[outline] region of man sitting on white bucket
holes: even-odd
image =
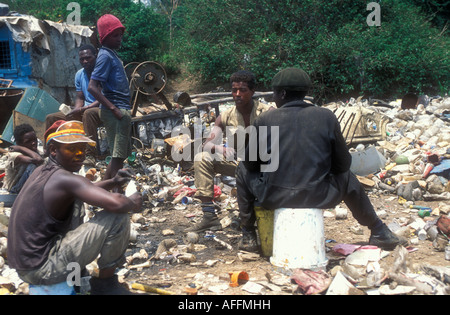
[[[255,133],[252,144],[247,147],[246,158],[237,168],[237,196],[243,233],[239,248],[254,251],[256,242],[254,204],[260,205],[266,209],[293,208],[316,208],[323,209],[332,208],[344,201],[357,221],[371,230],[370,244],[386,250],[392,250],[399,244],[405,244],[406,240],[400,239],[378,218],[372,205],[361,184],[350,170],[351,158],[340,128],[339,122],[332,111],[302,101],[313,84],[308,76],[302,69],[288,68],[278,73],[273,79],[274,99],[278,109],[264,113],[255,121]],[[256,154],[257,158],[251,158]],[[271,157],[268,161],[267,156]]]

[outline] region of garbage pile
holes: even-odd
[[[380,148],[388,160],[385,167],[378,175],[381,182],[395,188],[398,195],[408,201],[423,200],[427,201],[438,200],[450,200],[450,186],[448,181],[450,177],[450,99],[437,98],[432,100],[426,108],[422,103],[418,105],[417,109],[412,109],[396,111],[395,109],[384,113],[393,119],[392,123],[388,124],[387,132],[390,134],[385,142],[380,142]]]
[[[353,158],[352,170],[360,179],[363,184],[370,188],[398,195],[400,203],[412,204],[416,201],[450,201],[450,98],[432,98],[424,97],[415,109],[401,109],[401,100],[387,104],[388,107],[372,106],[367,102],[356,102],[352,100],[347,104],[331,104],[330,109],[340,107],[349,110],[356,107],[364,108],[368,113],[362,116],[373,116],[373,114],[381,114],[382,119],[378,123],[368,119],[364,129],[369,133],[379,129],[385,130],[384,139],[375,138],[376,142],[367,145],[355,143],[350,150]],[[341,126],[343,130],[349,129],[346,121],[344,126],[341,121]]]
[[[12,293],[10,292],[15,292],[17,294],[28,294],[28,285],[23,282],[19,277],[16,271],[7,265],[7,235],[9,218],[10,212],[10,208],[5,208],[3,204],[4,203],[0,203],[0,295],[7,295]]]
[[[392,230],[410,240],[411,247],[395,249],[393,264],[381,267],[383,260],[390,254],[377,248],[350,244],[341,244],[330,246],[328,255],[342,255],[334,260],[343,263],[327,272],[297,270],[291,275],[265,273],[266,279],[252,279],[242,284],[240,293],[265,294],[299,293],[306,294],[449,294],[450,272],[448,268],[429,265],[407,265],[408,253],[417,251],[416,245],[426,240],[432,242],[431,250],[444,253],[449,244],[448,216],[450,209],[448,202],[450,190],[448,164],[450,157],[450,98],[434,98],[426,106],[420,105],[415,109],[401,109],[400,101],[390,103],[389,107],[372,106],[367,102],[351,102],[341,105],[341,110],[362,107],[362,118],[357,120],[369,131],[362,137],[358,137],[358,130],[353,133],[352,140],[364,139],[365,144],[355,143],[350,150],[356,162],[358,153],[363,166],[353,165],[359,179],[373,195],[379,195],[396,202],[408,212],[408,216],[395,218],[389,225]],[[167,166],[150,165],[148,169],[153,188],[148,186],[149,180],[142,186],[153,206],[160,207],[166,205],[180,211],[191,205],[195,191],[193,172],[181,170],[178,165]],[[169,237],[159,243],[154,255],[135,267],[131,263],[127,269],[148,268],[157,260],[170,261],[175,264],[185,264],[202,268],[210,268],[221,264],[219,259],[200,260],[198,255],[205,249],[204,244],[198,244],[198,235],[183,236],[181,245],[180,236],[171,229],[165,229],[161,232]],[[216,178],[215,196],[226,214],[222,221],[224,227],[238,227],[238,219],[233,178],[222,177],[218,174]],[[192,274],[192,286],[185,292],[205,291],[215,294],[229,292],[229,280],[202,271]],[[206,233],[205,237],[225,249],[236,248],[233,242],[223,241],[224,237]],[[235,255],[242,261],[258,261],[257,255],[234,251]],[[348,217],[340,206],[333,209],[338,220]],[[322,285],[317,284],[318,290],[308,290],[309,283],[318,277],[322,281]],[[417,202],[423,202],[436,201],[440,203],[437,207],[418,206]],[[201,218],[201,210],[194,214],[188,214],[193,220]],[[383,218],[383,211],[379,211],[379,216]],[[343,255],[340,247],[346,248]],[[195,239],[191,243],[186,238]],[[147,166],[149,161],[142,161]]]
[[[450,272],[449,268],[424,264],[411,264],[408,258],[409,251],[402,246],[398,246],[392,254],[394,261],[388,266],[381,261],[392,253],[380,250],[377,246],[365,246],[349,244],[339,244],[333,247],[333,253],[342,257],[341,264],[333,268],[329,272],[299,269],[294,270],[291,278],[298,286],[297,290],[301,293],[307,295],[319,294],[334,295],[405,295],[409,294],[426,295],[450,295]]]
[[[350,151],[353,158],[352,169],[360,181],[373,196],[384,196],[387,200],[396,201],[406,215],[402,217],[398,215],[388,225],[393,232],[409,240],[411,246],[407,248],[399,247],[394,251],[394,262],[388,266],[381,267],[381,261],[390,254],[375,247],[350,244],[340,244],[329,246],[330,254],[340,256],[341,263],[325,276],[321,273],[297,271],[293,277],[304,294],[314,294],[326,292],[326,294],[377,294],[386,295],[409,294],[450,294],[450,268],[421,264],[412,264],[408,259],[408,254],[418,250],[417,246],[426,240],[432,243],[426,250],[444,253],[443,258],[448,261],[450,257],[449,229],[450,193],[450,98],[422,98],[426,104],[418,104],[416,108],[401,109],[401,100],[389,103],[387,107],[372,106],[367,102],[357,102],[353,100],[346,104],[340,104],[341,112],[353,107],[362,107],[371,118],[375,113],[382,114],[378,126],[374,120],[364,126],[368,132],[382,128],[386,133],[384,139],[378,138],[370,144],[354,143]],[[337,205],[332,215],[325,210],[325,217],[333,217],[337,220],[347,220],[347,210]],[[384,209],[376,213],[384,220],[388,215]],[[349,230],[356,234],[362,232],[358,226]],[[330,109],[335,110],[337,104],[331,104]],[[348,128],[341,122],[341,129]]]
[[[337,266],[329,266],[329,271],[297,270],[289,275],[266,271],[264,278],[256,280],[244,272],[230,275],[224,279],[203,269],[230,265],[238,261],[242,263],[254,262],[271,265],[257,254],[243,252],[236,249],[237,239],[240,235],[235,183],[235,178],[216,174],[214,190],[215,200],[222,210],[221,221],[224,230],[223,234],[206,232],[204,236],[194,233],[184,234],[173,218],[178,215],[190,223],[203,219],[199,201],[195,199],[194,173],[191,165],[181,165],[170,159],[169,139],[157,139],[151,143],[151,147],[144,145],[134,147],[134,152],[126,161],[127,167],[132,168],[137,177],[126,188],[126,194],[139,190],[144,198],[144,209],[142,213],[130,215],[132,223],[130,249],[127,254],[125,267],[118,272],[124,280],[132,272],[144,274],[147,269],[157,275],[160,283],[164,282],[166,267],[181,265],[201,269],[186,275],[186,285],[182,294],[199,294],[206,291],[210,294],[222,294],[231,287],[243,289],[237,293],[254,294],[360,294],[450,294],[450,268],[408,263],[408,254],[414,251],[414,245],[425,240],[433,242],[430,249],[444,253],[449,247],[450,227],[449,223],[450,173],[450,98],[436,97],[412,109],[402,109],[400,101],[392,102],[384,106],[361,100],[324,105],[337,113],[359,110],[360,119],[356,114],[340,121],[343,130],[350,130],[346,135],[353,158],[352,170],[371,194],[395,201],[412,215],[407,218],[400,218],[388,223],[392,231],[408,238],[413,248],[398,247],[394,253],[394,262],[382,267],[383,260],[390,254],[374,247],[351,244],[327,244],[330,261],[338,262]],[[0,294],[27,294],[27,287],[7,265],[6,248],[7,226],[10,209],[0,206]],[[82,169],[79,174],[93,181],[100,180],[108,162],[101,161],[94,169]],[[158,294],[175,294],[170,289],[153,287],[142,283],[134,283],[132,289]],[[334,210],[336,220],[346,220],[346,210],[338,206]],[[425,203],[431,201],[439,202],[436,207],[418,206],[418,202]],[[86,205],[87,214],[92,217],[98,209]],[[91,274],[96,272],[95,262],[87,267]],[[210,255],[201,254],[208,250],[212,251]],[[210,128],[212,123],[208,122],[204,128]],[[233,256],[231,260],[224,252]],[[331,212],[324,210],[325,216]],[[383,220],[383,212],[378,214]]]
[[[450,187],[448,181],[450,177],[450,98],[436,98],[429,101],[426,107],[422,104],[417,105],[417,109],[401,109],[399,101],[390,103],[390,107],[369,106],[369,104],[350,102],[349,105],[343,107],[345,110],[360,107],[371,110],[371,113],[361,116],[369,116],[373,113],[382,113],[382,121],[378,127],[375,121],[368,120],[365,130],[382,129],[387,131],[383,139],[377,139],[369,145],[354,143],[350,151],[353,157],[352,170],[355,174],[368,178],[363,183],[367,186],[395,193],[407,201],[415,201],[450,200]],[[342,129],[349,129],[341,122]],[[384,122],[387,116],[390,122]],[[337,106],[333,104],[331,108]]]

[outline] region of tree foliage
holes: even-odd
[[[184,44],[181,52],[193,71],[202,75],[205,80],[224,81],[235,69],[246,68],[256,73],[262,86],[269,89],[272,76],[280,69],[291,66],[303,67],[311,76],[315,84],[315,95],[321,98],[329,98],[338,95],[361,95],[381,97],[399,96],[409,91],[437,93],[448,92],[449,85],[450,59],[448,52],[449,42],[448,35],[431,25],[430,18],[409,1],[387,0],[381,3],[381,27],[369,27],[366,22],[368,14],[366,1],[336,0],[305,0],[301,1],[249,0],[244,2],[233,0],[185,0],[189,18],[181,31]]]
[[[260,87],[270,89],[270,82],[276,72],[286,67],[294,66],[303,68],[312,77],[315,87],[313,94],[321,100],[349,96],[398,97],[408,92],[437,94],[449,92],[450,80],[450,68],[448,20],[450,0],[391,0],[375,1],[381,6],[381,26],[368,26],[367,21],[369,0],[249,0],[245,1],[229,0],[151,0],[152,7],[138,1],[120,0],[106,0],[102,1],[78,0],[82,11],[82,24],[94,26],[96,21],[102,14],[109,13],[117,15],[128,29],[120,53],[125,62],[149,60],[157,60],[164,63],[171,70],[185,68],[205,82],[220,84],[227,82],[231,73],[240,69],[247,69],[256,73]],[[14,10],[34,15],[39,18],[64,21],[69,13],[66,8],[70,0],[12,0],[6,1]]]
[[[75,0],[80,4],[81,12],[81,24],[94,27],[95,29],[98,18],[105,14],[114,14],[121,20],[127,30],[124,37],[123,45],[118,53],[125,62],[139,61],[143,61],[161,56],[167,44],[166,40],[168,35],[168,30],[165,26],[166,22],[164,17],[143,4],[125,0],[104,0],[100,1],[84,0]],[[67,10],[67,5],[74,0],[10,0],[4,2],[9,4],[11,9],[15,10],[22,14],[27,14],[35,16],[36,18],[62,22],[67,21],[67,16],[73,11]]]

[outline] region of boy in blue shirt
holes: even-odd
[[[120,49],[125,28],[117,17],[110,14],[106,14],[99,19],[97,23],[97,28],[102,46],[98,54],[96,64],[90,80],[88,90],[100,103],[100,117],[105,127],[108,137],[108,142],[112,159],[106,171],[104,179],[109,179],[114,177],[123,166],[123,162],[131,154],[131,110],[129,82],[123,64],[115,50]]]
[[[86,132],[87,136],[97,142],[97,129],[101,123],[99,115],[99,103],[88,91],[88,87],[91,75],[95,67],[97,55],[97,51],[95,47],[89,44],[87,44],[80,47],[79,52],[79,60],[82,67],[75,75],[75,80],[76,96],[74,109],[66,115],[62,112],[58,112],[47,115],[46,120],[46,130],[52,126],[57,120],[64,120],[68,121],[73,120],[77,120],[82,121]],[[94,166],[98,155],[97,148],[89,146],[87,149],[87,157],[84,164],[86,164]]]

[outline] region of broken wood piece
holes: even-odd
[[[146,268],[151,266],[150,260],[147,260],[147,261],[141,264],[133,265],[128,266],[127,268],[129,269],[133,269]]]
[[[216,237],[213,237],[213,240],[217,242],[221,245],[225,247],[229,250],[233,250],[233,247],[229,244],[221,240]]]
[[[357,179],[364,185],[369,187],[373,187],[375,186],[375,182],[365,177],[360,176],[356,175]]]
[[[133,283],[132,285],[132,289],[143,291],[151,293],[154,293],[162,295],[174,295],[175,293],[173,292],[161,289],[138,283]]]
[[[244,262],[249,261],[255,261],[259,259],[260,257],[260,255],[256,253],[254,253],[243,251],[241,250],[237,255],[240,260]]]

